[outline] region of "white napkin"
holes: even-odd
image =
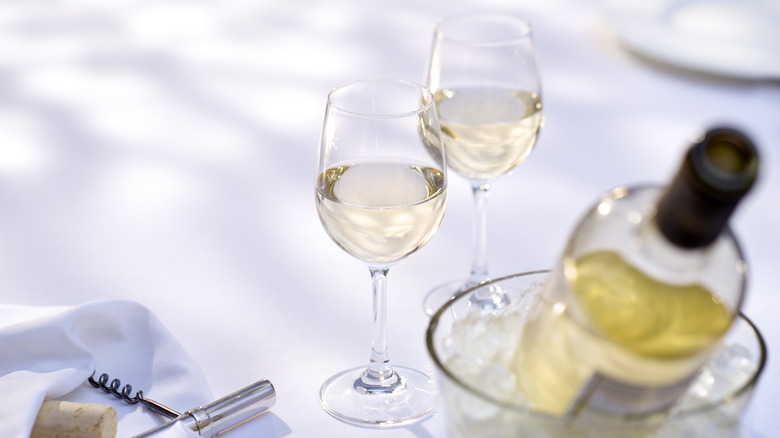
[[[180,412],[214,401],[202,371],[160,321],[145,307],[135,302],[119,300],[100,300],[72,307],[44,307],[0,305],[0,429],[3,437],[28,438],[37,413],[44,399],[55,399],[113,405],[119,417],[118,438],[135,435],[162,423],[165,419],[138,404],[131,405],[87,383],[87,378],[96,370],[95,378],[104,373],[121,380],[122,385],[131,384],[134,392],[143,390],[144,396]],[[177,427],[165,437],[190,437],[199,435]]]

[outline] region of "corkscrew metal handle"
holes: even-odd
[[[92,375],[87,379],[90,385],[112,395],[117,398],[121,399],[129,404],[135,404],[140,403],[147,408],[167,418],[172,419],[182,415],[178,412],[165,406],[158,402],[144,397],[143,391],[139,390],[134,396],[131,395],[133,390],[131,385],[127,384],[122,387],[121,381],[115,378],[109,382],[110,376],[105,373],[101,374],[96,381],[94,378],[96,371],[93,371]]]
[[[215,437],[241,424],[258,416],[273,406],[276,400],[275,389],[269,380],[261,380],[252,384],[207,405],[195,408],[176,418],[132,438],[145,438],[154,436],[181,422],[185,426],[202,436]]]

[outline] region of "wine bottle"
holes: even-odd
[[[667,412],[686,390],[730,326],[743,300],[746,268],[741,249],[728,224],[731,214],[756,181],[759,158],[755,145],[746,135],[732,128],[720,127],[709,130],[689,148],[677,173],[666,187],[618,188],[604,195],[577,225],[551,275],[523,333],[513,364],[519,387],[534,409],[558,416],[576,416],[585,411],[599,414],[641,416]]]

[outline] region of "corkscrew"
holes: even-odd
[[[235,392],[206,405],[194,408],[182,413],[178,412],[144,396],[143,391],[137,391],[134,396],[132,385],[127,384],[123,386],[119,379],[111,380],[109,375],[105,373],[101,374],[96,381],[94,372],[87,380],[90,385],[114,396],[129,404],[141,404],[154,412],[171,419],[165,423],[134,437],[134,438],[151,437],[180,422],[186,427],[202,436],[215,437],[222,433],[256,417],[270,408],[275,403],[276,397],[275,389],[269,380],[261,380],[256,382]]]
[[[110,376],[106,373],[101,374],[96,381],[94,378],[96,371],[93,371],[92,375],[87,379],[90,385],[112,395],[117,398],[121,399],[129,404],[136,404],[140,402],[143,406],[167,418],[171,419],[179,417],[180,413],[162,404],[150,399],[144,397],[144,393],[140,390],[133,396],[131,396],[133,389],[131,385],[127,384],[121,387],[121,381],[116,378],[109,382]]]

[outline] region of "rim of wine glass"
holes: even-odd
[[[406,117],[417,114],[428,110],[435,105],[433,95],[428,88],[418,83],[404,79],[392,78],[364,78],[341,84],[331,89],[327,96],[327,101],[329,106],[341,113],[358,117],[374,119]],[[392,83],[410,86],[420,90],[422,99],[417,107],[408,111],[384,114],[370,114],[349,110],[342,107],[335,103],[333,99],[335,93],[350,87],[360,84],[366,84],[369,83]]]
[[[438,371],[454,382],[460,387],[475,396],[487,402],[509,410],[538,417],[549,421],[558,422],[560,418],[538,411],[533,410],[529,406],[498,399],[469,384],[451,372],[442,362],[434,345],[434,336],[441,317],[446,312],[458,301],[467,297],[473,291],[481,287],[514,278],[539,274],[549,274],[551,270],[536,270],[508,275],[483,282],[477,285],[459,293],[438,309],[431,318],[426,334],[426,345],[429,355]],[[755,335],[759,349],[759,355],[756,368],[750,377],[742,384],[717,400],[701,404],[690,408],[672,412],[669,418],[676,419],[688,417],[715,409],[735,399],[754,388],[766,365],[767,357],[767,349],[764,337],[752,320],[739,310],[736,318],[742,318]],[[642,422],[643,418],[621,417],[620,422]]]
[[[445,40],[462,44],[466,44],[477,47],[485,47],[509,45],[525,40],[532,36],[533,32],[533,26],[530,21],[509,14],[491,13],[462,13],[447,16],[438,20],[435,26],[435,33]],[[512,23],[522,29],[517,35],[510,37],[486,41],[476,41],[465,38],[456,37],[442,30],[443,25],[452,23],[463,20],[473,20],[488,21]]]

